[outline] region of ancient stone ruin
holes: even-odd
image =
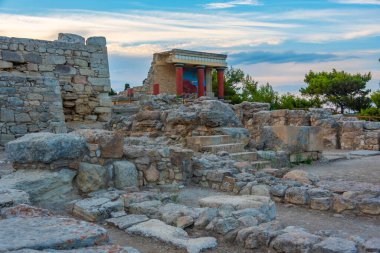
[[[46,41],[27,39],[0,37],[0,103],[1,107],[0,122],[0,145],[28,133],[47,131],[58,133],[66,131],[64,122],[73,121],[109,121],[111,113],[111,102],[108,96],[110,89],[108,58],[106,46],[106,39],[102,37],[93,37],[86,40],[78,35],[68,34],[60,34],[57,41]]]
[[[332,252],[337,253],[380,252],[379,226],[380,204],[379,159],[380,123],[362,121],[333,114],[324,109],[270,111],[268,104],[244,102],[235,106],[213,96],[201,96],[195,99],[184,99],[172,94],[147,95],[138,93],[128,103],[111,106],[107,93],[110,87],[105,38],[100,37],[84,39],[76,35],[61,34],[58,41],[50,42],[25,39],[1,38],[0,80],[1,104],[1,138],[4,148],[0,149],[0,252],[100,252],[134,253],[139,252],[274,252],[284,253],[303,252]],[[177,88],[177,82],[171,82],[172,87]],[[106,122],[94,125],[97,120]],[[72,125],[73,120],[81,124]]]

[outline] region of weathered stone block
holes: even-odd
[[[87,37],[86,44],[89,45],[96,45],[104,47],[106,46],[106,38],[104,37],[89,37],[88,39]]]
[[[14,114],[13,110],[12,110],[5,108],[1,108],[0,115],[0,121],[3,122],[14,122],[15,120]]]
[[[77,70],[71,66],[67,65],[64,65],[62,64],[66,62],[61,62],[63,63],[59,63],[59,65],[56,65],[54,69],[54,73],[55,72],[59,74],[68,75],[75,75],[77,72]],[[41,66],[40,67],[41,69]]]
[[[119,189],[124,189],[130,187],[137,187],[138,185],[138,173],[136,168],[134,164],[130,162],[126,161],[119,161],[113,163],[114,169],[115,183],[115,187]]]
[[[107,185],[107,174],[105,168],[99,165],[86,163],[80,163],[78,174],[76,178],[76,183],[78,187],[82,192],[87,193],[95,191],[106,187]]]
[[[108,243],[109,239],[107,231],[103,228],[96,225],[70,218],[56,217],[35,217],[31,218],[17,218],[0,220],[0,249],[1,252],[12,251],[22,249],[66,249],[73,249],[97,245],[100,245]]]
[[[8,69],[13,67],[13,63],[11,62],[0,60],[0,69]]]
[[[16,52],[5,50],[3,50],[1,51],[2,55],[2,60],[5,61],[19,63],[24,63],[25,61],[21,53],[20,52]]]
[[[101,156],[103,158],[121,158],[123,155],[123,149],[124,141],[123,134],[119,132],[115,132],[103,130],[89,129],[79,130],[75,131],[76,134],[82,136],[86,139],[88,143],[94,144],[98,144],[100,148]]]
[[[59,33],[58,36],[58,41],[61,42],[72,43],[85,44],[85,39],[81,36],[75,34],[65,33]]]
[[[259,146],[264,149],[281,150],[285,150],[291,153],[294,153],[308,151],[319,151],[323,150],[322,133],[320,128],[318,127],[305,126],[301,127],[291,126],[275,126],[271,127],[267,126],[263,128],[262,133],[260,137],[260,142]]]
[[[291,187],[286,190],[285,199],[288,202],[294,204],[304,205],[309,203],[309,196],[307,192],[307,188],[301,187]]]
[[[331,198],[327,197],[323,198],[311,198],[310,201],[310,205],[311,209],[320,210],[329,210],[331,206]]]

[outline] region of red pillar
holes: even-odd
[[[129,97],[133,97],[134,93],[134,92],[133,88],[129,88],[127,91],[127,96]]]
[[[205,78],[205,66],[197,66],[198,72],[198,97],[204,96],[205,94],[204,82]]]
[[[175,64],[176,70],[176,95],[178,96],[182,96],[183,94],[183,64]]]
[[[158,95],[159,93],[159,84],[153,84],[153,95]]]
[[[218,97],[219,99],[223,99],[224,97],[224,68],[219,68],[218,70],[217,68],[217,73],[218,89]]]

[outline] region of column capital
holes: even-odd
[[[219,67],[215,68],[219,71],[223,71],[222,70],[224,71],[226,68],[227,70],[227,67]]]
[[[184,67],[184,64],[180,63],[175,63],[174,66],[177,67]]]
[[[199,69],[205,69],[206,66],[204,65],[197,65],[196,68]]]

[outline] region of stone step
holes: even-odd
[[[244,147],[246,146],[242,143],[229,143],[227,144],[211,145],[202,147],[201,150],[201,151],[208,152],[216,154],[221,151],[225,151],[231,153],[239,153],[244,152]]]
[[[239,141],[240,140],[236,139],[229,135],[214,135],[210,136],[199,136],[189,137],[186,139],[188,147],[193,149],[197,151],[200,151],[203,147],[207,146],[223,144],[238,143]]]
[[[250,163],[252,164],[252,165],[255,169],[260,170],[264,169],[271,168],[271,162],[269,161],[255,161]]]
[[[257,152],[240,152],[238,153],[234,153],[230,154],[231,158],[237,161],[257,161]]]

